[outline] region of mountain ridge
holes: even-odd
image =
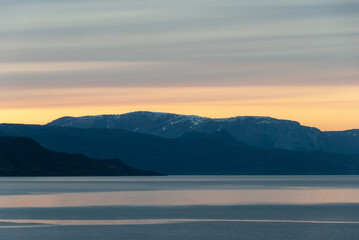
[[[188,133],[178,138],[166,138],[119,129],[85,128],[80,128],[34,125],[0,124],[0,135],[30,137],[49,149],[62,152],[73,153],[80,153],[92,158],[103,159],[118,158],[126,164],[141,169],[149,169],[166,174],[232,174],[257,175],[330,174],[359,174],[359,155],[347,155],[336,153],[318,152],[306,152],[258,147],[252,146],[237,140],[225,131],[220,131],[210,134],[199,132]]]
[[[262,117],[258,116],[241,116],[226,118],[212,118],[189,115],[142,111],[137,111],[123,114],[101,115],[78,117],[61,117],[45,125],[50,126],[74,127],[79,128],[118,128],[130,131],[144,133],[167,138],[176,138],[188,132],[194,131],[208,133],[213,133],[221,130],[225,130],[239,141],[255,146],[300,151],[321,151],[336,152],[348,154],[359,154],[359,130],[356,129],[344,131],[322,131],[314,127],[303,126],[297,121],[278,119],[266,116]]]
[[[101,160],[90,158],[78,153],[67,153],[52,151],[43,147],[32,139],[24,137],[8,136],[0,136],[0,176],[136,176],[161,175],[152,171],[143,171],[126,165],[118,159],[111,159]]]

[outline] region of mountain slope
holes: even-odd
[[[302,152],[254,147],[240,142],[226,132],[222,131],[211,134],[192,132],[175,139],[168,139],[145,134],[131,132],[119,129],[102,129],[98,128],[86,129],[63,127],[56,127],[33,125],[15,125],[1,124],[0,129],[0,135],[10,135],[31,137],[48,148],[58,151],[73,153],[81,153],[90,157],[101,158],[119,158],[126,164],[143,169],[152,169],[159,172],[169,174],[359,174],[359,156],[353,156],[341,154],[318,152]]]
[[[20,137],[14,137],[0,136],[0,176],[112,176],[145,175],[159,175],[155,172],[143,171],[127,166],[117,159],[111,159],[102,161],[90,158],[80,154],[70,154],[51,151],[44,148],[31,139]]]
[[[77,127],[75,128],[118,128],[136,132],[144,133],[167,138],[176,138],[186,133],[194,131],[206,133],[213,133],[221,130],[225,130],[233,136],[237,140],[251,145],[270,148],[280,148],[289,150],[306,151],[322,151],[359,154],[359,134],[355,135],[349,135],[343,132],[322,132],[318,129],[300,125],[297,121],[280,120],[268,117],[238,117],[219,119],[214,119],[195,116],[182,115],[166,113],[142,112],[133,112],[120,115],[106,115],[79,117],[64,117],[56,120],[48,124],[48,126]]]
[[[322,132],[325,136],[326,145],[328,149],[331,149],[331,151],[336,152],[352,154],[359,154],[359,129],[352,129],[354,130],[340,131],[332,131]]]

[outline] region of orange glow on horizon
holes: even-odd
[[[218,118],[250,115],[271,117],[298,121],[303,125],[316,127],[322,130],[341,130],[359,128],[359,86],[248,86],[244,87],[238,86],[233,87],[147,87],[131,88],[127,87],[97,88],[17,90],[0,91],[0,123],[9,123],[43,124],[62,116],[77,116],[107,114],[120,114],[133,111],[152,111],[196,115]]]

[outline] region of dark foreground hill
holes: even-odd
[[[348,154],[359,154],[359,130],[354,130],[331,132],[323,132],[316,128],[303,126],[299,123],[295,121],[283,120],[267,117],[241,116],[229,118],[213,119],[204,117],[166,113],[146,112],[142,111],[116,115],[107,115],[76,117],[66,117],[60,118],[48,124],[50,126],[74,127],[79,128],[116,128],[168,138],[176,138],[193,131],[212,134],[220,130],[225,130],[237,140],[251,145],[270,148],[279,148],[298,151],[319,151],[336,152]]]
[[[34,141],[28,138],[18,137],[6,137],[2,136],[0,139],[0,176],[117,176],[140,175],[158,175],[157,173],[149,171],[143,171],[127,166],[117,159],[102,160],[92,159],[80,154],[72,154],[56,152],[45,149]]]
[[[131,132],[119,129],[103,129],[97,128],[87,129],[63,127],[55,127],[35,125],[17,125],[1,124],[0,129],[0,135],[24,136],[32,138],[47,148],[58,151],[72,153],[80,153],[91,157],[103,159],[110,158],[119,158],[126,164],[143,169],[149,169],[168,174],[359,174],[359,156],[322,152],[307,152],[255,147],[239,142],[230,135],[223,131],[210,134],[193,132],[174,139],[163,138],[145,134]]]

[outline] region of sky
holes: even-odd
[[[305,125],[316,127],[322,130],[339,130],[359,128],[359,2],[355,0],[250,0],[170,0],[1,0],[0,5],[0,123],[13,123],[43,124],[62,116],[77,116],[103,114],[118,114],[140,110],[167,112],[215,117],[224,117],[253,115],[295,120]]]

